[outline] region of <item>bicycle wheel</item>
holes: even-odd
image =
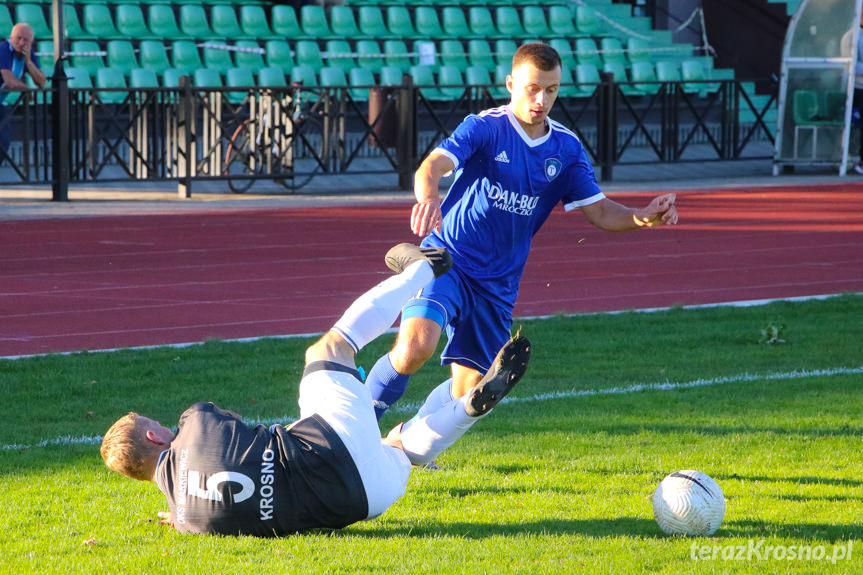
[[[305,114],[294,126],[295,134],[294,179],[291,187],[295,189],[301,188],[310,182],[322,169],[322,164],[325,164],[324,149],[323,124],[319,119]]]
[[[246,120],[236,129],[228,143],[223,164],[223,175],[228,176],[227,183],[232,192],[239,194],[245,193],[256,180],[249,178],[238,178],[233,176],[252,176],[263,172],[264,168],[262,155],[259,150],[253,151],[251,145],[252,130],[253,126],[250,120]]]

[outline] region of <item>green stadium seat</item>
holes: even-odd
[[[356,66],[368,69],[376,74],[379,73],[384,64],[383,57],[380,46],[376,40],[358,40],[355,46],[355,50],[358,55]]]
[[[280,4],[272,7],[271,14],[271,28],[273,33],[286,39],[299,39],[308,37],[303,31],[299,24],[295,9],[289,5]]]
[[[656,71],[652,63],[648,61],[633,62],[631,70],[631,77],[635,89],[640,91],[645,94],[654,94],[659,91],[661,85],[657,84],[647,83],[657,81]]]
[[[326,49],[327,57],[326,62],[327,66],[339,66],[347,74],[350,69],[357,66],[352,50],[347,40],[328,40],[326,44]]]
[[[688,93],[697,93],[703,97],[707,94],[712,85],[704,82],[707,78],[707,74],[704,65],[700,60],[694,59],[682,61],[681,68],[681,78],[685,83],[683,87],[684,91]]]
[[[605,28],[600,21],[593,7],[585,5],[578,5],[576,9],[575,24],[579,34],[587,36],[599,36],[604,32]]]
[[[275,67],[281,69],[284,74],[289,74],[291,69],[296,65],[290,46],[285,40],[268,40],[265,45],[266,57],[266,62],[268,67]]]
[[[387,29],[380,7],[374,6],[361,6],[358,10],[358,26],[361,33],[365,36],[379,40],[396,37],[396,35]]]
[[[441,65],[438,74],[438,83],[441,87],[439,88],[444,99],[451,100],[456,100],[462,97],[465,91],[465,81],[461,71],[456,66],[448,65]]]
[[[134,48],[131,42],[127,40],[112,40],[107,43],[106,52],[107,50],[107,61],[108,67],[122,71],[125,76],[130,76],[132,70],[140,67]]]
[[[92,88],[93,86],[90,74],[86,69],[72,66],[66,68],[65,71],[68,78],[68,87],[71,89],[83,89]]]
[[[147,21],[152,34],[156,37],[168,41],[184,38],[185,34],[180,30],[172,7],[168,5],[154,4],[147,7]]]
[[[307,4],[301,7],[300,14],[300,25],[303,31],[307,36],[321,40],[332,38],[335,36],[330,28],[323,6]]]
[[[240,15],[239,20],[240,26],[245,36],[249,38],[253,38],[261,40],[274,39],[278,37],[270,28],[264,8],[259,5],[253,5],[243,4],[240,8]]]
[[[411,39],[421,37],[417,32],[414,27],[413,21],[406,6],[402,5],[392,5],[387,7],[387,28],[392,33],[403,39]]]
[[[191,75],[187,71],[174,68],[168,68],[164,73],[162,83],[164,87],[169,87],[174,88],[180,86],[180,78]]]
[[[525,6],[522,11],[522,20],[525,33],[531,36],[534,36],[540,39],[545,39],[554,36],[550,28],[542,6]]]
[[[577,64],[575,71],[575,76],[576,80],[579,84],[578,89],[581,96],[589,96],[593,94],[597,87],[596,85],[583,85],[586,84],[598,84],[601,80],[598,69],[596,66],[589,64]]]
[[[355,39],[365,36],[358,27],[352,8],[345,5],[333,5],[330,10],[330,16],[329,21],[332,32],[335,36],[344,39]]]
[[[199,4],[184,4],[179,7],[179,26],[181,31],[187,36],[198,39],[209,39],[215,37],[209,25],[203,6]]]
[[[54,68],[53,41],[43,40],[36,43],[36,52],[41,55],[38,56],[38,61],[40,68],[46,75],[50,76],[53,69]]]
[[[495,25],[490,10],[485,6],[473,6],[469,8],[468,17],[469,25],[473,36],[487,40],[501,37]]]
[[[408,73],[412,64],[408,52],[405,42],[402,40],[386,40],[384,43],[384,52],[385,56],[384,61],[386,66],[391,66],[398,67],[404,73]]]
[[[275,87],[284,87],[288,85],[285,72],[281,67],[271,66],[262,68],[258,72],[258,82],[260,86]]]
[[[404,70],[398,66],[385,66],[381,69],[380,76],[380,84],[383,86],[398,86],[402,84],[403,80]]]
[[[559,53],[562,61],[562,65],[574,70],[577,64],[573,49],[568,39],[560,38],[556,38],[549,41],[549,45]]]
[[[682,74],[679,62],[668,60],[666,61],[658,61],[656,64],[656,77],[658,81],[666,83],[676,83],[682,81]],[[670,85],[667,89],[670,91],[672,88]]]
[[[598,68],[603,65],[603,62],[595,42],[592,38],[576,38],[575,53],[577,62],[591,64]]]
[[[412,76],[414,84],[418,87],[421,94],[427,99],[437,101],[448,100],[449,98],[445,96],[438,87],[438,83],[436,82],[432,68],[424,65],[415,65],[410,68],[410,75]]]
[[[198,48],[194,42],[190,40],[177,40],[172,43],[171,53],[172,63],[172,67],[190,76],[196,70],[204,67]]]
[[[627,39],[627,50],[630,62],[632,63],[639,62],[650,62],[652,58],[649,41],[641,38],[631,37]]]
[[[548,25],[553,35],[564,38],[571,38],[579,34],[575,26],[570,8],[564,5],[552,5],[549,8]]]
[[[255,70],[265,67],[264,58],[262,54],[253,52],[235,51],[234,55],[235,66],[239,68],[245,67]],[[258,43],[254,40],[241,40],[235,43],[235,47],[249,49],[260,49]]]
[[[441,64],[456,66],[462,74],[468,67],[468,60],[462,44],[460,40],[443,40],[440,44],[440,51],[439,55]]]
[[[325,66],[320,49],[316,41],[312,40],[301,40],[295,43],[295,57],[297,65],[302,66],[310,66],[316,73]]]
[[[603,37],[600,42],[603,62],[618,62],[627,68],[629,65],[629,61],[619,39],[612,37]]]
[[[33,29],[35,39],[53,39],[53,32],[45,16],[42,6],[38,4],[17,4],[15,7],[16,23],[25,23],[30,25]],[[2,36],[7,39],[13,25],[9,25],[7,33]],[[1,21],[6,19],[5,17],[9,10],[4,6],[6,13]]]
[[[9,10],[8,6],[4,4],[0,4],[0,37],[4,38],[8,38],[11,33],[11,30],[14,25],[14,21]]]
[[[233,5],[213,5],[210,10],[210,22],[213,35],[233,40],[244,38],[254,38],[255,34],[249,35],[241,28],[235,9]]]
[[[465,79],[468,86],[492,86],[491,75],[488,69],[483,66],[470,65],[465,72]]]
[[[226,86],[232,88],[250,88],[256,85],[252,69],[245,67],[235,67],[226,71]],[[249,91],[235,91],[226,93],[226,97],[229,102],[233,104],[238,104],[244,101],[249,95]]]
[[[164,45],[161,41],[153,40],[144,40],[139,45],[139,59],[141,67],[153,70],[159,76],[163,76],[166,70],[172,67],[170,62]]]
[[[203,48],[203,62],[205,67],[212,70],[215,70],[224,76],[228,70],[235,67],[231,51],[209,47]]]
[[[442,28],[445,35],[461,39],[467,39],[475,35],[469,27],[464,11],[461,6],[445,6],[442,10]]]
[[[484,39],[471,39],[468,43],[468,53],[470,62],[472,66],[480,66],[486,68],[491,74],[496,64],[488,41]]]
[[[297,65],[291,70],[290,77],[292,83],[298,83],[304,86],[311,87],[318,86],[318,82],[316,70],[312,67],[307,65]]]
[[[95,76],[95,87],[100,88],[123,88],[125,91],[101,91],[97,93],[101,101],[106,104],[113,104],[122,103],[128,96],[127,86],[123,70],[109,67],[97,69]]]
[[[319,75],[321,86],[330,87],[347,87],[348,85],[347,77],[343,68],[339,66],[324,66],[320,71]]]
[[[498,6],[495,11],[496,28],[503,37],[510,38],[524,38],[526,34],[516,8],[512,6]]]
[[[85,31],[82,26],[78,14],[74,4],[64,3],[64,25],[66,38],[70,40],[80,40],[95,39],[95,36]]]
[[[101,40],[114,39],[114,38],[121,39],[122,35],[116,29],[112,16],[110,6],[102,4],[88,4],[83,7],[83,25],[85,30]]]
[[[434,7],[430,6],[416,6],[414,13],[414,25],[416,32],[419,36],[434,39],[439,39],[444,37],[445,35]]]
[[[82,69],[87,71],[88,75],[94,76],[98,69],[105,67],[105,63],[102,56],[93,55],[87,56],[80,55],[76,56],[71,56],[70,60],[72,67]],[[102,49],[97,42],[93,40],[80,40],[71,42],[71,52],[98,52]]]
[[[602,69],[606,73],[612,75],[614,81],[618,83],[626,83],[628,80],[626,69],[623,65],[618,62],[605,62]]]
[[[576,97],[580,95],[580,92],[575,84],[576,80],[573,76],[573,70],[567,66],[562,66],[561,71],[561,82],[559,90],[559,96],[566,98]]]
[[[506,83],[506,77],[510,74],[511,70],[511,65],[498,64],[495,68],[494,73],[494,81],[497,86],[504,91],[508,96],[509,92],[505,89]]]
[[[507,66],[508,70],[511,70],[512,59],[517,49],[517,46],[514,40],[510,39],[495,40],[495,48],[496,60],[498,65],[502,64]]]
[[[216,70],[205,68],[196,69],[191,75],[193,79],[193,85],[197,87],[207,87],[205,88],[214,87],[219,88],[224,86],[220,73]]]
[[[159,86],[158,76],[154,70],[145,68],[139,68],[131,70],[129,85],[132,88],[155,88]]]
[[[147,26],[141,6],[138,4],[120,4],[115,7],[115,23],[118,32],[129,39],[136,39],[138,40],[155,38]]]
[[[351,97],[354,101],[361,102],[365,102],[369,100],[369,88],[376,86],[374,75],[371,69],[362,67],[355,67],[349,71],[348,78],[349,84],[352,88],[348,91]]]

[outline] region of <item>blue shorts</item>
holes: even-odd
[[[492,301],[477,292],[454,267],[447,273],[435,279],[403,307],[402,320],[413,317],[423,317],[434,320],[446,331],[448,342],[441,355],[441,365],[455,363],[478,370],[483,373],[487,372],[498,352],[509,339],[512,320],[512,310],[507,306]]]

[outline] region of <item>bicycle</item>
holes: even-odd
[[[306,109],[303,102],[302,92],[299,88],[291,99],[293,107],[290,118],[291,133],[285,133],[285,126],[271,126],[270,113],[275,117],[281,105],[274,100],[272,106],[260,117],[260,122],[251,117],[241,122],[229,139],[223,163],[223,175],[228,177],[227,182],[233,193],[244,194],[258,178],[252,177],[266,174],[281,173],[281,168],[287,168],[284,178],[275,178],[276,182],[291,190],[301,189],[322,169],[324,160],[324,129],[322,119],[323,113],[313,104]],[[298,179],[296,167],[299,161],[310,161],[313,168]],[[288,166],[283,163],[286,155],[290,155],[291,162]],[[307,102],[313,102],[310,97]]]

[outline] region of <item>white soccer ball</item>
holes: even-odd
[[[725,511],[725,500],[721,488],[711,477],[704,473],[692,470],[684,470],[671,473],[662,480],[653,495],[653,508],[655,520],[663,532],[669,535],[681,535],[704,536],[713,534],[722,523]]]

